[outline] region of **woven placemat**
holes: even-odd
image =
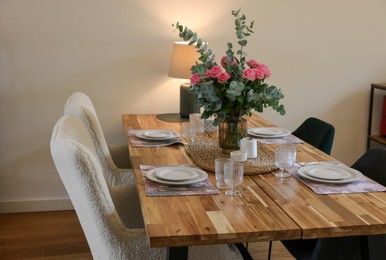
[[[218,138],[205,138],[203,139],[196,139],[187,145],[185,147],[186,152],[192,159],[195,164],[204,170],[214,172],[215,168],[214,162],[216,158],[228,157],[222,153],[222,149],[218,145]],[[268,149],[265,145],[258,143],[258,154],[257,158],[249,159],[244,162],[244,175],[251,175],[265,173],[270,172],[278,168],[274,165],[274,153]]]

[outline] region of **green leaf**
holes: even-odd
[[[197,48],[201,48],[202,44],[202,41],[199,37],[197,40],[197,46],[196,44]]]
[[[241,9],[241,7],[239,10],[235,11],[232,10],[232,15],[236,17],[238,16]]]
[[[242,46],[246,46],[247,44],[247,40],[243,39],[245,40],[242,40],[238,41],[239,45]]]

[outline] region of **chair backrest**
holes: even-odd
[[[68,98],[66,102],[65,106],[69,105],[73,105],[82,106],[86,108],[88,110],[93,114],[98,122],[99,123],[98,117],[94,106],[89,96],[82,92],[73,92]]]
[[[379,183],[386,186],[386,148],[373,148],[365,152],[351,167],[359,171],[370,178]],[[373,235],[369,236],[361,236],[361,243],[365,246],[366,250],[370,256],[370,259],[383,259],[386,254],[386,235]]]
[[[102,129],[100,123],[98,119],[93,105],[89,97],[85,94],[81,92],[75,92],[70,95],[66,101],[64,108],[64,114],[73,116],[79,119],[85,126],[89,132],[96,149],[98,157],[101,162],[106,174],[111,181],[113,179],[111,171],[115,171],[118,169],[113,160],[109,149]]]
[[[98,159],[94,145],[87,130],[81,122],[76,118],[65,115],[56,124],[53,131],[50,144],[51,152],[55,165],[75,209],[88,242],[93,256],[106,256],[105,259],[109,259],[110,249],[114,247],[114,242],[117,239],[111,229],[116,227],[125,228],[116,211],[109,192],[109,187],[104,177],[100,163]]]
[[[292,134],[298,137],[304,141],[312,145],[327,154],[330,154],[332,147],[334,138],[335,130],[334,126],[322,120],[312,117],[310,117],[303,122]]]
[[[373,148],[364,153],[351,167],[361,172],[365,175],[383,185],[386,185],[386,148],[382,148]]]

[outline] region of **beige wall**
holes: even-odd
[[[257,0],[226,1],[132,0],[0,0],[0,203],[7,202],[50,200],[58,201],[68,198],[50,157],[49,142],[53,125],[62,114],[63,105],[68,95],[76,90],[86,92],[93,100],[108,141],[113,144],[125,142],[120,120],[121,113],[161,113],[178,111],[178,88],[181,81],[167,77],[168,65],[172,42],[178,39],[177,34],[172,32],[171,23],[179,21],[197,31],[207,41],[220,58],[223,54],[227,41],[235,41],[230,10],[241,7],[248,18],[255,20],[255,35],[250,39],[247,51],[249,56],[269,65],[273,75],[269,82],[280,87],[285,94],[286,116],[282,117],[271,111],[264,113],[267,118],[281,126],[292,130],[309,116],[315,116],[331,122],[336,128],[333,156],[350,165],[365,151],[369,86],[373,82],[386,82],[386,0],[301,1]]]

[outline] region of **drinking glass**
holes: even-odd
[[[226,163],[224,167],[225,171],[224,178],[225,183],[229,185],[231,189],[226,191],[225,194],[230,196],[234,196],[242,193],[242,192],[236,189],[238,185],[242,184],[243,180],[243,164],[238,162],[235,162],[231,163]]]
[[[182,129],[182,136],[186,138],[190,141],[194,141],[193,140],[196,136],[196,129],[194,125],[195,124],[187,123],[183,123],[181,127]]]
[[[224,179],[225,173],[225,166],[227,163],[229,164],[233,163],[232,159],[228,158],[218,158],[216,159],[215,160],[215,173],[216,183],[216,187],[220,189],[227,189],[230,187],[225,183]]]
[[[281,144],[275,151],[275,164],[280,170],[281,171],[275,173],[276,177],[283,178],[291,176],[291,174],[287,171],[290,169],[294,166],[296,157],[296,146],[292,144]]]
[[[189,122],[191,126],[195,128],[196,132],[196,134],[201,134],[205,132],[205,130],[204,119],[201,119],[201,114],[199,113],[193,113],[189,114]]]

